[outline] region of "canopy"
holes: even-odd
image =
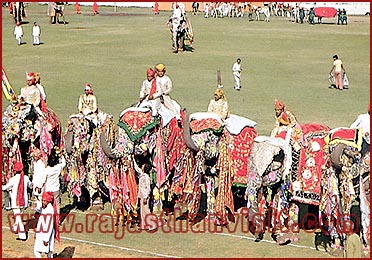
[[[336,16],[337,12],[338,11],[334,8],[332,7],[318,7],[314,8],[315,15],[318,17],[332,18]]]

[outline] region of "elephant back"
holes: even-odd
[[[321,183],[322,170],[325,166],[329,155],[327,151],[325,151],[326,143],[324,139],[329,133],[329,129],[327,126],[319,124],[305,124],[301,126],[307,145],[301,148],[300,152],[299,165],[297,177],[292,186],[293,200],[308,204],[317,205],[320,203]]]
[[[124,129],[131,141],[134,142],[139,139],[143,137],[147,132],[152,130],[159,125],[160,120],[158,116],[152,116],[151,111],[146,108],[136,108],[132,107],[132,108],[127,109],[122,112],[119,119],[118,126]]]
[[[211,131],[215,134],[222,134],[222,132],[224,128],[224,126],[221,120],[217,115],[213,113],[204,112],[200,112],[198,113],[194,113],[190,115],[190,125],[191,133],[193,134],[197,134],[203,132],[207,132]]]

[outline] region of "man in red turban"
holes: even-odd
[[[143,81],[141,88],[140,93],[139,107],[149,107],[152,111],[152,115],[155,116],[157,115],[161,104],[160,99],[156,98],[154,98],[154,95],[157,91],[157,86],[155,76],[155,72],[152,68],[148,68],[146,72],[147,77],[148,78]]]
[[[2,191],[10,190],[11,203],[11,207],[14,215],[15,222],[13,226],[13,232],[18,233],[18,237],[17,240],[21,240],[23,241],[27,240],[27,234],[24,227],[22,217],[23,210],[28,207],[28,200],[27,187],[31,188],[32,184],[27,176],[24,175],[23,170],[23,165],[21,161],[13,163],[13,170],[15,175],[9,179],[8,183],[2,186]]]

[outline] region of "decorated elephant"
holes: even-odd
[[[331,237],[332,241],[332,254],[338,255],[342,255],[348,231],[352,231],[345,228],[350,222],[354,222],[353,232],[358,232],[361,220],[352,210],[354,204],[359,202],[357,210],[362,212],[363,218],[362,223],[364,235],[363,239],[367,238],[369,218],[369,211],[366,211],[365,205],[370,205],[364,194],[370,189],[365,187],[369,180],[366,173],[369,175],[369,152],[362,157],[361,151],[363,139],[361,129],[355,129],[340,127],[341,128],[332,129],[326,137],[325,140],[329,148],[330,159],[327,166],[324,170],[322,178],[322,183],[321,200],[319,208],[321,215],[320,222],[323,233]]]
[[[2,120],[2,143],[3,177],[6,180],[12,177],[12,168],[15,161],[22,161],[24,166],[25,173],[30,173],[30,166],[32,161],[31,152],[34,148],[40,149],[42,155],[42,159],[46,162],[53,149],[60,149],[62,145],[61,126],[60,122],[57,116],[50,108],[46,108],[41,116],[32,104],[27,103],[22,99],[18,99],[15,95],[10,104],[4,112]]]
[[[125,208],[127,212],[136,212],[137,208],[137,196],[138,190],[135,175],[133,160],[137,160],[140,164],[147,163],[153,168],[150,173],[152,185],[153,197],[152,204],[153,208],[153,212],[160,212],[163,207],[164,193],[168,186],[169,181],[169,177],[175,170],[177,163],[183,155],[185,145],[182,133],[182,125],[172,116],[167,117],[158,115],[153,116],[151,110],[148,108],[131,107],[124,110],[120,115],[117,132],[114,141],[110,142],[101,135],[101,143],[103,150],[108,157],[115,160],[116,166],[110,174],[109,179],[109,185],[111,202],[118,207]],[[182,110],[181,117],[185,114]]]
[[[299,203],[306,204],[319,205],[321,193],[321,182],[322,171],[327,161],[328,155],[324,138],[329,133],[329,128],[325,126],[316,124],[306,124],[301,126],[306,145],[300,148],[297,155],[294,159],[292,146],[290,141],[289,134],[279,137],[260,137],[256,138],[252,153],[249,159],[250,168],[246,193],[249,215],[251,231],[255,235],[257,243],[262,239],[266,228],[265,222],[268,215],[269,226],[273,231],[272,235],[278,244],[284,244],[289,242],[298,240],[299,216]],[[292,162],[296,159],[298,162]],[[292,168],[295,163],[295,169]]]
[[[101,133],[110,140],[114,139],[115,124],[112,116],[99,110],[97,114],[97,122],[93,121],[90,117],[82,114],[74,114],[69,116],[68,123],[65,134],[65,146],[66,168],[64,179],[67,184],[69,194],[81,200],[85,201],[89,200],[91,207],[94,201],[99,195],[101,199],[109,196],[107,190],[108,176],[113,166],[112,163],[105,154],[100,144]],[[90,200],[84,196],[89,194]],[[83,193],[87,190],[88,194]]]
[[[193,166],[189,171],[184,171],[181,176],[174,175],[173,185],[178,186],[173,190],[178,190],[181,195],[179,199],[180,203],[188,207],[182,210],[192,216],[191,219],[198,213],[201,194],[204,191],[207,195],[207,206],[206,213],[208,220],[220,225],[227,225],[227,218],[232,216],[234,209],[233,185],[246,185],[248,165],[247,161],[253,141],[257,134],[254,128],[256,123],[248,119],[236,115],[232,115],[224,121],[215,113],[199,112],[190,115],[188,123],[189,127],[184,127],[185,142],[191,150],[196,154],[189,164]]]

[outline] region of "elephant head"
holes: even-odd
[[[219,141],[221,136],[223,132],[224,126],[220,118],[216,114],[212,113],[206,113],[200,112],[191,114],[189,118],[185,117],[184,133],[184,137],[186,144],[191,150],[196,151],[202,150],[204,154],[204,158],[207,160],[211,160],[217,158],[219,154]]]
[[[100,142],[101,135],[110,140],[114,139],[114,122],[112,116],[101,111],[99,111],[97,115],[97,121],[93,121],[91,117],[87,117],[81,114],[75,114],[70,116],[68,120],[68,124],[65,135],[65,151],[68,173],[68,178],[67,176],[69,191],[78,197],[82,194],[82,185],[89,191],[90,198],[99,191],[99,183],[105,183],[109,171],[111,167],[110,161],[105,154]]]
[[[28,171],[27,165],[32,159],[30,155],[30,148],[35,147],[41,150],[43,158],[46,161],[54,146],[58,146],[61,144],[60,123],[58,118],[51,109],[46,109],[42,116],[38,113],[33,105],[26,103],[22,99],[18,100],[14,100],[7,108],[4,113],[2,121],[2,130],[3,152],[5,152],[8,159],[8,162],[3,161],[4,164],[8,164],[12,160],[17,160],[22,159],[26,167],[24,172]],[[11,169],[8,166],[7,169]]]

